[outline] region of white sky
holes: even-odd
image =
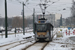
[[[71,15],[71,10],[70,9],[72,5],[72,0],[58,0],[60,1],[57,0],[50,0],[51,2],[47,4],[51,4],[52,2],[56,2],[56,3],[53,4],[49,6],[49,7],[45,10],[49,12],[45,12],[48,14],[53,13],[59,13],[63,15],[62,17],[64,18],[72,16]],[[11,17],[17,15],[21,15],[22,7],[22,3],[21,5],[18,1],[12,0],[13,1],[9,0],[8,1],[7,3],[9,4],[7,4],[8,8],[8,17]],[[32,15],[33,11],[33,7],[34,9],[35,7],[36,13],[41,13],[41,10],[38,4],[40,3],[40,0],[29,0],[28,4],[29,2],[29,4],[25,6],[25,16],[29,16]],[[3,18],[5,16],[4,7],[4,0],[0,0],[0,13]],[[65,8],[66,8],[66,10],[62,10]],[[57,2],[55,1],[59,1]],[[23,0],[21,0],[21,1],[22,1]],[[44,0],[42,0],[42,1],[43,1]],[[69,8],[68,9],[68,7],[69,7]]]

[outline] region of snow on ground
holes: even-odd
[[[70,40],[71,39],[65,38],[57,38],[55,39],[46,46],[44,50],[70,50],[75,49],[75,45],[72,44],[75,43],[75,42]],[[68,40],[68,41],[67,42],[67,40]]]
[[[74,32],[73,32],[75,29],[72,29],[68,30],[68,28],[55,28],[53,32],[55,34],[56,34],[54,37],[53,41],[48,44],[44,49],[45,50],[75,50],[75,41],[74,41],[69,38],[75,36]],[[57,33],[60,35],[62,35],[62,37],[57,37]],[[67,29],[67,34],[66,32]],[[69,33],[69,31],[70,31],[70,32]]]
[[[3,50],[14,47],[12,50],[18,50],[18,49],[21,49],[24,48],[26,46],[30,45],[30,44],[33,44],[34,42],[29,42],[26,40],[24,38],[32,36],[32,38],[34,38],[33,36],[34,36],[33,32],[30,32],[30,33],[25,33],[25,35],[23,35],[23,33],[22,34],[16,34],[16,38],[15,35],[9,35],[8,38],[2,38],[0,39],[0,50]],[[8,46],[4,46],[4,45],[11,44],[11,45],[8,45]],[[15,47],[14,46],[19,45],[19,46]],[[22,42],[18,42],[18,41],[22,41]],[[14,42],[17,42],[17,43],[14,43]],[[1,47],[1,46],[4,46],[4,47]],[[24,40],[24,42],[22,40]],[[12,45],[11,43],[13,43]],[[26,44],[24,44],[25,42]],[[32,41],[30,40],[30,41]],[[27,42],[27,43],[26,42]],[[23,43],[23,44],[22,44]],[[20,46],[20,47],[19,47]],[[18,48],[17,47],[18,47]]]
[[[16,47],[9,49],[10,50],[20,50],[34,43],[35,42],[28,42],[28,43],[20,45]]]
[[[66,36],[66,37],[59,37],[59,38],[54,38],[53,41],[49,43],[49,44],[44,48],[44,50],[75,50],[75,41],[71,40],[70,37],[73,37],[72,35],[71,36]],[[75,37],[75,36],[74,37]]]
[[[33,31],[33,29],[25,29],[25,32],[29,32]],[[16,33],[22,33],[24,31],[22,30],[16,30]],[[8,31],[8,33],[15,33],[15,29],[10,30],[12,31]],[[6,31],[2,31],[2,33],[0,32],[1,35],[6,33],[4,32]]]
[[[32,33],[34,32],[29,32],[31,33],[25,33],[25,35],[21,34],[16,34],[16,36],[15,38],[15,34],[11,35],[8,35],[8,39],[7,37],[6,39],[4,35],[3,38],[0,38],[0,46],[6,44],[17,41],[23,40],[23,38],[35,35]]]
[[[44,50],[69,50],[71,48],[66,48],[66,45],[64,44],[54,43],[50,42],[46,47]],[[65,47],[60,47],[63,46]]]
[[[57,33],[61,34],[63,36],[61,37],[57,37],[57,34],[55,35],[53,41],[48,44],[45,48],[44,50],[70,50],[75,49],[75,44],[74,46],[75,42],[69,39],[69,37],[75,36],[73,33],[73,30],[75,29],[70,30],[70,32],[71,30],[70,35],[66,35],[65,29],[66,30],[69,30],[66,28],[55,28],[53,32],[54,34]],[[4,35],[3,38],[0,38],[0,46],[6,44],[16,41],[24,40],[22,39],[26,37],[33,36],[34,35],[32,31],[31,33],[25,33],[25,35],[21,34],[16,34],[16,36],[15,38],[15,34],[11,35],[8,35],[8,38],[4,38]],[[35,43],[33,42],[28,42],[28,43],[20,45],[10,49],[11,50],[22,50],[20,49],[24,48],[29,45]],[[62,30],[62,31],[59,30],[63,29]],[[66,32],[69,33],[68,31]]]

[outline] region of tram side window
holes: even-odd
[[[40,24],[36,25],[36,30],[39,31],[46,31],[47,29],[47,25],[45,24]]]

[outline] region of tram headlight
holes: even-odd
[[[39,20],[38,23],[41,23]]]

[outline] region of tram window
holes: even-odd
[[[45,24],[37,24],[36,26],[36,30],[39,31],[46,31],[47,29],[47,25]]]

